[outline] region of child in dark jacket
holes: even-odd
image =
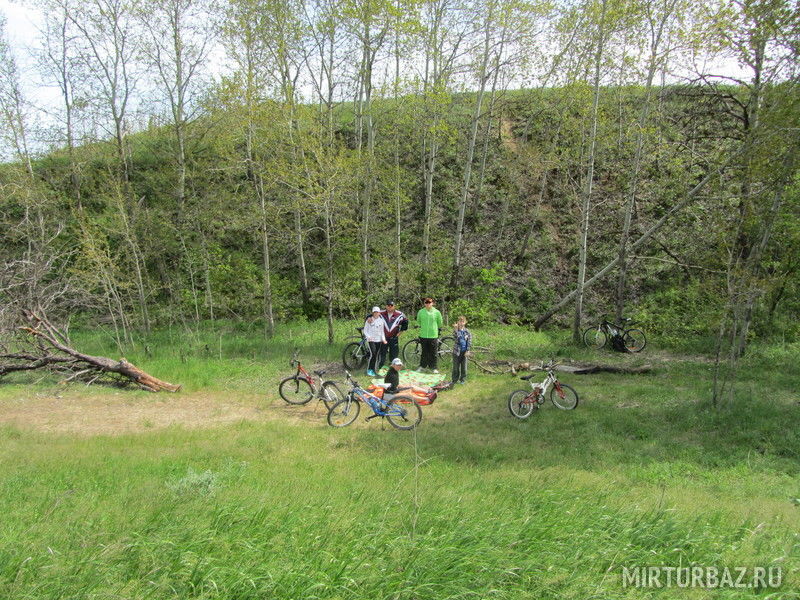
[[[467,375],[467,361],[472,345],[472,334],[466,327],[466,316],[458,316],[458,320],[454,327],[454,332],[455,342],[453,350],[453,366],[452,379],[453,383],[465,384]]]

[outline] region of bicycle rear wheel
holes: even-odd
[[[335,427],[345,427],[351,425],[358,417],[360,410],[360,402],[355,400],[350,395],[332,406],[328,413],[327,420],[329,425]]]
[[[623,339],[626,348],[629,352],[636,353],[642,351],[646,345],[646,338],[644,332],[638,329],[630,329],[625,331]]]
[[[530,397],[532,393],[530,390],[516,390],[510,394],[508,401],[508,407],[511,414],[518,419],[525,419],[529,417],[537,406],[532,398]]]
[[[309,381],[303,377],[293,376],[282,380],[279,385],[279,395],[288,403],[294,405],[302,405],[307,403],[313,398],[315,390]]]
[[[583,334],[583,339],[586,346],[592,349],[598,350],[604,347],[607,342],[607,336],[605,332],[597,326],[586,330]]]
[[[416,401],[410,397],[406,396],[398,396],[388,401],[385,410],[387,419],[392,426],[401,430],[410,430],[416,427],[422,421],[422,411]]]
[[[368,352],[363,342],[351,342],[345,346],[342,356],[343,366],[349,371],[356,371],[361,369],[366,365]]]
[[[558,387],[554,386],[550,391],[549,394],[550,399],[554,406],[563,410],[571,410],[577,407],[579,400],[577,392],[570,386],[559,382]]]
[[[402,352],[403,363],[408,368],[412,370],[417,370],[420,365],[422,350],[422,346],[420,340],[417,338],[408,341],[403,347]]]

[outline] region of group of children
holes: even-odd
[[[384,382],[390,385],[388,389],[389,393],[395,393],[399,390],[409,388],[399,388],[399,371],[405,368],[399,356],[398,334],[408,327],[408,319],[399,311],[395,310],[394,301],[389,301],[385,312],[375,305],[364,323],[363,334],[368,342],[370,351],[367,375],[374,378],[382,366],[388,353],[391,360]],[[423,307],[417,313],[417,322],[420,327],[419,339],[422,345],[422,353],[419,370],[423,372],[428,371],[438,375],[438,345],[439,331],[443,323],[441,313],[436,309],[432,298],[425,298]],[[472,345],[472,334],[466,327],[467,321],[462,314],[454,325],[453,369],[452,383],[465,384],[467,375],[467,361]]]

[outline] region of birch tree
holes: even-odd
[[[211,49],[214,32],[211,8],[209,0],[151,0],[141,5],[140,20],[148,35],[148,42],[145,47],[147,61],[152,71],[157,92],[168,112],[172,135],[171,156],[175,169],[172,194],[176,204],[174,225],[181,248],[183,263],[189,276],[190,290],[195,304],[195,320],[199,321],[199,285],[197,267],[188,247],[186,236],[188,225],[201,237],[205,248],[205,236],[196,220],[191,221],[187,212],[190,125],[200,113],[200,97],[204,90],[208,74],[205,68]],[[207,252],[203,250],[200,254],[205,285],[206,303],[213,317],[213,300],[209,283],[209,264]]]
[[[627,255],[632,220],[635,208],[644,154],[646,132],[651,110],[654,78],[657,72],[665,70],[670,48],[664,48],[665,44],[669,44],[673,33],[672,30],[677,24],[678,11],[682,10],[681,0],[648,0],[643,6],[648,42],[648,53],[643,103],[636,126],[636,138],[631,177],[624,210],[623,225],[618,254],[618,276],[616,293],[615,316],[617,324],[622,322],[625,304],[626,281],[628,268]]]

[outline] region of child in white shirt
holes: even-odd
[[[380,308],[375,305],[372,309],[372,315],[366,319],[363,330],[363,334],[368,343],[370,351],[367,375],[375,378],[377,365],[379,358],[381,345],[386,344],[386,340],[383,320],[380,317]]]

